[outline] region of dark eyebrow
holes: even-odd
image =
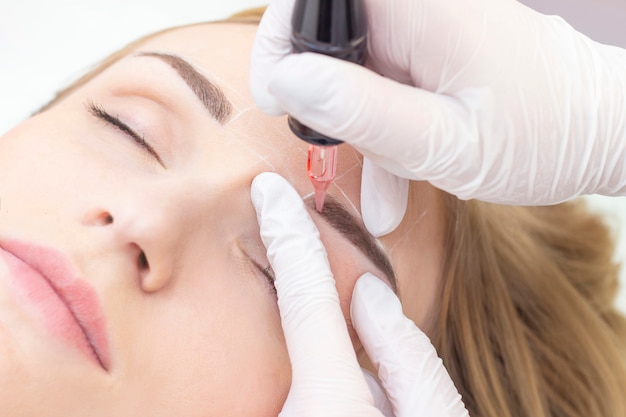
[[[398,291],[396,278],[389,258],[374,238],[360,222],[332,196],[327,194],[323,209],[319,214],[329,225],[340,233],[357,248],[381,270],[386,276],[392,285],[394,292]],[[312,195],[304,199],[306,205],[316,213],[319,213],[315,209],[315,201]]]
[[[218,86],[210,81],[185,60],[178,56],[169,54],[154,52],[139,52],[134,56],[145,57],[153,57],[158,58],[166,63],[176,70],[179,75],[186,83],[210,113],[220,124],[224,124],[232,112],[232,105],[223,92]]]

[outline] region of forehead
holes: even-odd
[[[236,23],[209,23],[176,29],[154,37],[139,45],[133,52],[140,50],[153,50],[174,53],[189,61],[193,66],[209,78],[217,82],[237,108],[245,108],[254,104],[248,86],[251,50],[257,26],[252,24]]]

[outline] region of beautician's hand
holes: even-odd
[[[385,391],[379,388],[370,393],[364,375],[371,383],[375,378],[361,372],[346,327],[332,273],[316,227],[309,216],[301,198],[283,178],[274,173],[262,173],[252,183],[251,197],[257,212],[261,233],[274,273],[282,324],[292,367],[292,385],[280,417],[381,416],[381,409],[387,417],[392,415],[387,397],[391,400],[395,416],[454,417],[468,416],[459,395],[430,342],[402,312],[399,301],[390,289],[378,279],[368,273],[359,279],[353,294],[351,312],[353,323],[368,354],[377,368]]]
[[[290,54],[290,18],[294,0],[273,0],[260,26],[252,55],[251,90],[260,109],[272,114],[287,112],[315,130],[350,143],[374,163],[400,177],[424,180],[463,199],[476,198],[499,203],[526,204],[556,203],[586,193],[626,195],[626,50],[594,43],[557,17],[542,15],[513,0],[486,0],[459,2],[454,0],[366,0],[370,28],[368,69],[315,54]],[[367,227],[377,236],[394,228],[404,213],[404,207],[394,201],[380,209],[377,194],[397,193],[398,179],[371,171],[371,165],[365,165],[362,208]]]

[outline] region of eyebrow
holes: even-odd
[[[331,195],[327,195],[322,212],[320,213],[315,210],[315,199],[311,196],[304,199],[306,205],[320,215],[331,227],[339,232],[368,258],[379,269],[386,275],[393,288],[394,292],[398,291],[396,278],[389,258],[375,239],[360,222]]]
[[[160,59],[172,67],[185,82],[213,117],[221,124],[225,123],[232,113],[232,104],[223,92],[220,87],[210,81],[193,67],[190,63],[180,57],[175,55],[155,52],[139,52],[134,55],[137,57],[152,57]]]

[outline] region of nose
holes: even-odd
[[[85,211],[82,220],[84,226],[101,228],[105,231],[115,247],[126,255],[125,259],[131,259],[138,274],[139,281],[142,291],[150,293],[158,291],[167,285],[174,275],[177,264],[181,258],[179,253],[182,249],[183,238],[189,231],[186,225],[193,224],[189,207],[193,207],[193,203],[185,200],[184,196],[168,195],[144,192],[136,194],[128,198],[117,198],[110,202]]]

